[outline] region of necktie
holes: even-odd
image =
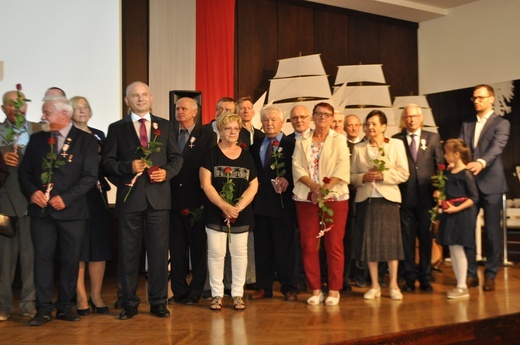
[[[264,160],[264,167],[266,168],[270,165],[271,157],[272,159],[273,144],[273,140],[275,139],[269,139],[269,144],[265,153]]]
[[[417,149],[415,139],[416,134],[412,134],[410,135],[411,139],[410,146],[409,145],[410,151],[410,152],[414,161],[418,160],[417,159]]]
[[[186,143],[188,134],[188,130],[186,129],[181,129],[180,132],[178,139],[178,144],[179,152],[182,154]]]
[[[142,118],[143,119],[139,119],[140,124],[140,140],[141,146],[146,147],[148,147],[148,139],[146,125],[146,119]]]

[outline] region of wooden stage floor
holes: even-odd
[[[278,291],[273,298],[256,301],[246,300],[247,309],[243,311],[234,311],[230,299],[225,299],[224,309],[219,312],[209,310],[209,302],[202,300],[198,306],[177,305],[169,306],[171,318],[160,319],[150,315],[145,295],[147,281],[142,277],[138,293],[143,300],[137,316],[130,320],[122,321],[118,319],[119,310],[112,309],[116,293],[116,282],[113,277],[106,280],[103,293],[105,302],[111,307],[109,315],[92,314],[76,322],[56,320],[39,327],[29,327],[26,318],[20,317],[17,305],[10,319],[0,323],[0,344],[208,344],[215,345],[226,344],[241,345],[264,344],[342,344],[355,343],[359,344],[386,343],[429,344],[433,339],[421,335],[424,329],[442,329],[438,333],[450,325],[461,325],[460,329],[469,329],[468,325],[473,324],[475,329],[482,328],[478,322],[516,313],[513,323],[497,333],[514,329],[518,335],[520,327],[517,316],[520,312],[520,266],[501,268],[496,280],[496,292],[484,292],[479,288],[470,288],[470,298],[463,300],[448,300],[444,294],[456,284],[450,264],[446,263],[435,273],[434,292],[421,292],[405,293],[403,301],[394,301],[389,298],[388,291],[384,289],[382,298],[372,301],[364,301],[361,296],[367,289],[354,287],[351,293],[342,293],[339,307],[309,306],[304,303],[309,293],[300,293],[298,302],[285,302]],[[459,343],[474,344],[469,334],[459,338],[451,336],[436,344]],[[416,334],[413,341],[394,341],[411,333]],[[494,337],[493,345],[502,343],[500,335]],[[483,268],[479,266],[479,278],[483,283]],[[520,344],[520,336],[515,340]]]

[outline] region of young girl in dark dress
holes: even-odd
[[[439,236],[438,242],[443,245],[449,246],[449,250],[453,269],[457,280],[457,286],[453,289],[447,292],[447,298],[454,299],[468,297],[469,293],[466,283],[468,264],[464,249],[464,247],[475,247],[475,227],[477,215],[477,209],[475,205],[478,200],[478,192],[474,178],[472,173],[466,169],[466,165],[470,160],[470,152],[468,147],[460,139],[448,139],[444,145],[445,153],[444,157],[449,165],[450,169],[446,174],[447,180],[445,186],[446,200],[442,202],[442,212],[440,220]],[[441,192],[435,191],[434,196],[439,196]]]

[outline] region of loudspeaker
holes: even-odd
[[[195,122],[200,125],[202,124],[202,95],[200,91],[192,90],[173,90],[169,92],[169,110],[170,120],[173,124],[177,122],[175,116],[176,104],[179,99],[185,97],[193,98],[198,104],[199,108],[197,116],[195,119]]]

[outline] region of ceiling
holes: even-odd
[[[480,0],[305,0],[308,1],[369,13],[409,21],[418,23],[448,15],[451,8],[474,2]]]

